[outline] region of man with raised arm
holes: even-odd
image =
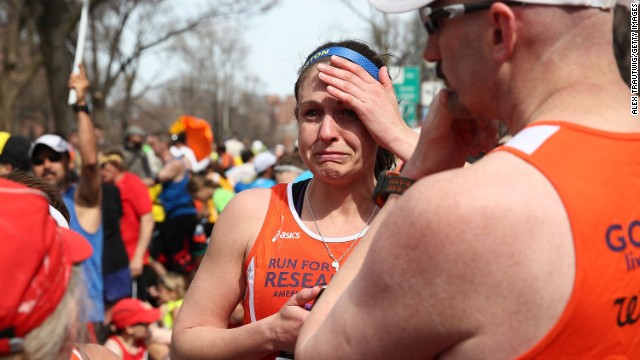
[[[47,182],[58,187],[63,194],[63,198],[71,216],[69,226],[88,240],[93,248],[93,255],[83,263],[83,274],[88,294],[92,304],[85,309],[83,320],[89,322],[102,322],[104,318],[104,312],[102,266],[103,234],[101,219],[101,185],[97,143],[93,125],[86,99],[89,82],[81,65],[80,72],[76,74],[71,74],[69,80],[69,87],[76,90],[78,101],[74,106],[79,142],[79,151],[81,159],[80,177],[77,184],[72,182],[72,162],[70,156],[70,146],[62,137],[52,134],[45,134],[34,141],[30,150],[30,155],[33,173]]]

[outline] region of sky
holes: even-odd
[[[244,21],[244,39],[250,50],[246,63],[250,71],[258,76],[266,86],[262,94],[277,94],[281,96],[292,94],[293,86],[297,76],[297,71],[306,56],[319,45],[330,40],[356,39],[365,40],[369,39],[368,25],[338,0],[280,0],[280,4],[267,13]],[[350,0],[362,13],[369,14],[377,10],[370,6],[367,0]]]
[[[248,51],[244,64],[244,75],[251,75],[259,78],[264,87],[255,91],[262,95],[278,95],[282,97],[293,94],[293,86],[297,77],[297,71],[309,53],[324,42],[331,41],[353,39],[369,41],[369,25],[339,0],[279,0],[278,4],[266,13],[235,21],[230,21],[229,24],[240,28],[241,36]],[[159,54],[162,50],[145,57],[141,73],[142,81],[139,86],[151,84],[161,84],[169,81],[176,74],[168,69],[178,69],[185,64],[179,58],[170,53]],[[176,11],[191,15],[204,5],[208,4],[208,0],[185,0]],[[368,17],[379,12],[366,0],[349,0],[358,11]],[[414,12],[400,15],[396,14],[391,16],[404,17],[416,16]]]

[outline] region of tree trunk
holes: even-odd
[[[28,41],[24,41],[25,34],[32,34],[28,31],[22,32],[26,26],[29,10],[23,1],[14,1],[9,4],[7,17],[9,21],[3,30],[1,57],[2,61],[0,75],[0,130],[11,132],[14,130],[15,109],[17,100],[33,79],[41,66],[42,58],[39,54],[32,54],[30,50],[31,36]]]
[[[38,29],[41,39],[41,52],[44,59],[44,64],[46,71],[46,75],[54,118],[55,127],[54,131],[67,135],[70,129],[70,121],[72,114],[71,110],[67,103],[68,96],[69,92],[67,84],[69,75],[71,71],[72,58],[66,47],[67,32],[69,27],[67,16],[67,1],[63,0],[49,0],[40,2],[41,10],[38,20]]]

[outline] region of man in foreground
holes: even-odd
[[[640,206],[635,196],[640,192],[640,119],[630,115],[630,92],[620,77],[611,48],[612,1],[552,0],[517,2],[489,2],[450,0],[369,0],[377,7],[390,13],[420,9],[421,19],[430,34],[423,58],[438,64],[448,88],[436,97],[424,122],[418,147],[400,175],[417,181],[401,196],[391,195],[372,227],[314,307],[301,332],[295,351],[296,359],[355,358],[450,358],[463,359],[562,358],[640,358],[640,314],[637,303],[640,292]],[[324,81],[334,87],[333,95],[347,104],[358,103],[362,112],[388,102],[367,98],[364,84],[355,82],[348,64],[333,60],[332,66],[321,70]],[[502,119],[515,138],[470,167],[462,168],[466,154],[486,148],[492,133],[491,121],[479,119]]]

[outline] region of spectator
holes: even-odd
[[[32,171],[36,176],[57,187],[62,194],[70,215],[70,228],[78,232],[90,242],[93,248],[93,255],[83,263],[83,272],[85,284],[91,301],[90,311],[86,312],[86,321],[100,324],[104,319],[104,311],[102,265],[103,235],[101,207],[102,191],[98,163],[98,150],[94,128],[85,97],[89,86],[82,64],[79,73],[70,75],[69,86],[76,90],[78,101],[74,106],[79,139],[79,151],[82,163],[80,180],[77,184],[71,182],[72,171],[72,164],[70,156],[70,146],[64,139],[57,135],[49,134],[44,135],[35,140],[30,149],[30,157],[32,164]]]
[[[148,356],[147,346],[151,335],[150,327],[160,319],[160,310],[142,302],[137,299],[128,298],[121,300],[115,304],[112,310],[112,331],[115,333],[107,339],[104,346],[112,351],[121,359],[146,359]]]
[[[232,155],[226,151],[226,147],[223,143],[217,147],[218,158],[217,163],[221,166],[223,171],[226,171],[235,166],[235,161]]]
[[[123,298],[131,297],[132,293],[132,281],[131,272],[129,266],[129,260],[121,232],[121,220],[123,216],[123,206],[119,188],[110,183],[102,183],[102,191],[103,195],[102,204],[103,245],[102,260],[102,271],[104,287],[105,318],[108,318],[109,308],[119,300]],[[105,325],[96,328],[98,342],[103,343],[108,335],[108,330]]]
[[[254,157],[254,153],[249,149],[245,149],[241,151],[241,164],[237,165],[225,172],[226,178],[229,179],[234,186],[240,183],[246,183],[250,182],[255,179],[256,175],[257,175],[256,170],[252,162]]]
[[[291,152],[285,153],[279,157],[274,168],[275,178],[277,183],[282,183],[295,182],[294,180],[303,173],[307,170],[306,166],[302,160],[299,153],[297,152]]]
[[[250,182],[246,183],[237,183],[234,188],[235,192],[238,193],[244,190],[255,188],[270,188],[277,183],[274,179],[274,173],[273,166],[275,165],[277,158],[272,153],[265,151],[255,156],[252,162],[256,173],[256,178]]]
[[[15,135],[11,135],[8,133],[0,131],[0,175],[9,173],[14,170],[29,171],[30,169],[30,160],[28,154],[30,146],[30,141],[21,136]]]
[[[0,253],[0,279],[4,292],[0,302],[0,356],[15,359],[28,359],[71,358],[72,352],[85,354],[93,359],[114,359],[113,354],[103,347],[95,345],[73,345],[84,341],[83,329],[77,309],[83,308],[83,286],[79,263],[91,256],[92,246],[78,234],[57,224],[50,214],[58,211],[50,205],[46,195],[42,192],[5,179],[0,179],[0,234],[0,245],[3,249]],[[58,217],[58,221],[65,221],[64,217]]]
[[[160,224],[158,237],[154,238],[150,248],[151,256],[158,260],[168,271],[177,272],[183,274],[189,274],[196,269],[206,249],[206,243],[197,243],[193,241],[193,236],[197,223],[196,209],[187,188],[190,178],[190,174],[183,161],[174,157],[170,151],[171,140],[169,133],[159,133],[153,145],[155,153],[163,162],[163,167],[158,173],[156,179],[163,187],[159,197],[164,209],[165,215],[164,222]]]
[[[147,187],[141,179],[134,174],[125,170],[123,154],[117,150],[109,150],[100,158],[102,182],[113,184],[119,189],[123,215],[120,224],[120,230],[125,247],[129,262],[130,273],[134,280],[136,296],[143,300],[150,300],[145,291],[152,283],[152,271],[149,265],[149,254],[148,250],[154,226],[154,222],[151,210],[152,205]]]
[[[123,153],[124,159],[123,167],[127,171],[134,174],[140,178],[153,178],[158,169],[154,165],[154,161],[144,149],[146,133],[143,129],[136,125],[129,125],[125,131],[124,149]]]

